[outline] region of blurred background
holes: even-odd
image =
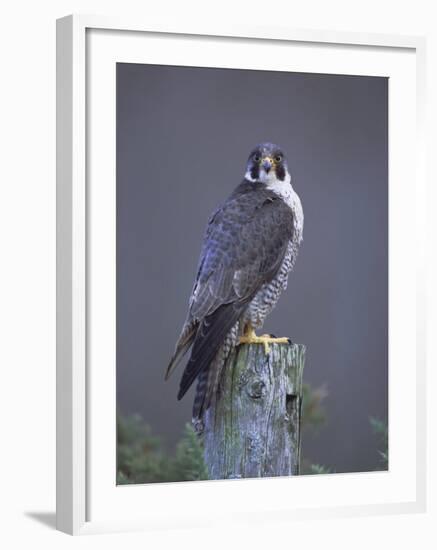
[[[117,342],[118,482],[123,483],[204,478],[198,443],[189,428],[193,390],[180,403],[175,399],[182,368],[165,384],[164,373],[185,317],[207,218],[241,180],[249,152],[260,141],[272,141],[281,145],[288,157],[294,188],[301,197],[305,215],[304,241],[289,286],[265,324],[265,330],[307,345],[302,449],[304,473],[368,471],[387,468],[388,361],[388,203],[387,193],[388,137],[388,79],[373,77],[123,64],[117,64]]]

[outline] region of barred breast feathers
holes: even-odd
[[[303,230],[304,216],[301,202],[299,197],[292,187],[288,173],[285,180],[281,181],[277,179],[270,183],[267,187],[282,199],[292,211],[294,229],[292,238],[289,243],[281,266],[275,278],[269,283],[263,286],[254,298],[246,315],[247,320],[250,320],[253,326],[260,328],[263,324],[265,319],[275,306],[281,294],[287,287],[289,273],[290,273],[294,266],[298,252],[299,246],[303,238]]]

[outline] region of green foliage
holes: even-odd
[[[203,451],[197,435],[192,426],[187,423],[184,430],[183,439],[177,444],[176,455],[173,464],[173,474],[174,478],[188,481],[195,480],[208,480],[207,469],[203,456]]]
[[[378,451],[379,459],[379,463],[374,469],[378,471],[388,469],[388,428],[386,423],[379,419],[371,417],[369,419],[373,433],[379,438],[382,449]],[[323,465],[312,463],[306,459],[301,459],[301,475],[311,475],[335,473],[335,471]]]
[[[309,468],[309,471],[306,472],[307,474],[312,475],[327,474],[334,473],[331,469],[325,466],[318,464],[311,464]]]
[[[139,415],[125,417],[118,413],[117,418],[117,484],[133,484],[180,481],[187,481],[207,479],[206,468],[203,459],[203,452],[198,438],[191,425],[187,424],[181,440],[177,446],[175,456],[171,456],[164,451],[160,439],[153,435],[149,427],[144,422]]]
[[[315,431],[325,422],[326,418],[325,412],[323,408],[323,401],[328,394],[324,386],[314,389],[308,384],[303,384],[303,391],[302,426],[303,430],[308,429]],[[388,469],[388,428],[386,423],[379,419],[371,416],[369,420],[373,432],[380,442],[381,448],[378,452],[379,457],[379,461],[375,468],[377,470]],[[323,465],[313,463],[306,458],[301,458],[301,474],[305,475],[326,474],[333,473],[336,471]]]
[[[311,429],[316,431],[325,421],[326,417],[323,405],[324,400],[328,394],[328,393],[324,385],[317,388],[313,389],[310,384],[304,383],[303,385],[302,414],[301,424],[303,429]]]
[[[139,415],[125,416],[117,414],[117,484],[133,484],[184,481],[204,480],[208,479],[206,466],[203,457],[203,451],[200,440],[190,424],[186,424],[182,436],[173,455],[166,453],[163,447],[161,440],[152,433],[150,428]],[[304,384],[303,393],[302,424],[303,428],[315,430],[325,422],[325,413],[323,409],[323,401],[327,394],[324,387],[313,389],[309,384]],[[372,430],[379,440],[381,447],[379,451],[380,458],[377,470],[388,468],[388,431],[387,424],[379,419],[370,416],[369,420]],[[333,469],[304,458],[301,461],[301,474],[314,475],[336,473]]]
[[[144,423],[139,415],[134,415],[127,417],[117,414],[117,484],[142,483],[166,481],[168,474],[168,465],[166,459],[161,451],[161,447],[159,439],[152,435],[150,428]]]
[[[370,417],[369,420],[373,431],[375,435],[379,438],[382,449],[378,451],[380,456],[380,465],[384,469],[388,469],[388,425],[381,420],[374,417]],[[380,467],[377,468],[379,471]]]

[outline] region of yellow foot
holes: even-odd
[[[249,344],[263,344],[265,352],[268,355],[270,352],[270,348],[269,344],[278,343],[290,343],[289,339],[285,337],[278,338],[270,336],[269,334],[264,334],[258,337],[253,330],[252,328],[244,334],[244,335],[240,337],[239,343],[242,344],[244,343]]]

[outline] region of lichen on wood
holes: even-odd
[[[266,477],[295,475],[299,473],[300,447],[300,430],[302,391],[302,379],[305,356],[305,346],[294,344],[275,344],[270,345],[270,353],[266,354],[263,346],[258,344],[241,345],[231,354],[225,366],[219,392],[205,415],[203,433],[204,455],[210,479]]]

